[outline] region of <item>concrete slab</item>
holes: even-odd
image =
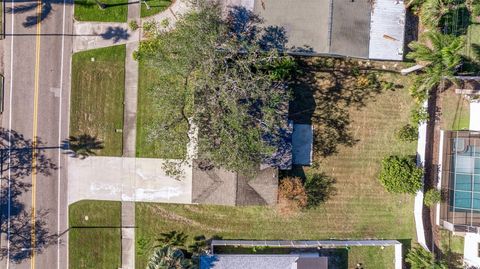
[[[183,173],[178,180],[173,177],[166,175],[163,166],[167,161],[160,159],[110,157],[89,157],[83,160],[75,158],[69,158],[68,162],[69,204],[85,199],[104,200],[127,201],[159,202],[164,203],[192,203],[192,167],[188,164],[183,164],[182,169]]]
[[[478,102],[471,102],[470,105],[470,123],[469,130],[476,131],[480,131],[480,103]]]

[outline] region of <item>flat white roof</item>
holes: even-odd
[[[371,19],[370,33],[369,54],[370,59],[392,60],[403,61],[406,12],[403,0],[377,0],[374,1]]]
[[[475,233],[466,233],[465,237],[464,246],[464,261],[468,264],[472,266],[480,266],[480,259],[478,256],[478,249],[480,241],[480,235]]]
[[[480,131],[480,103],[475,102],[471,102],[470,105],[470,119],[469,130],[474,131]]]

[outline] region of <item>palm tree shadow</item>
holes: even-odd
[[[90,156],[96,156],[96,151],[100,150],[104,148],[103,141],[98,140],[97,137],[91,136],[87,134],[83,134],[76,136],[71,136],[63,141],[62,142],[62,148],[65,154],[69,155],[74,158],[84,159]]]
[[[21,24],[26,28],[30,28],[47,19],[55,10],[53,6],[56,5],[60,6],[63,5],[74,5],[74,0],[46,0],[42,1],[40,12],[38,12],[39,2],[32,0],[27,1],[22,1],[27,3],[17,5],[13,8],[9,7],[5,8],[5,12],[9,14],[19,14],[28,12],[33,11],[37,13],[35,15],[27,16],[25,21]],[[75,5],[88,6],[94,6],[95,4],[84,1],[76,1],[75,0]],[[18,3],[18,2],[14,0],[10,0],[9,2]],[[107,7],[110,5],[104,5]]]

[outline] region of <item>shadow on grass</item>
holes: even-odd
[[[83,134],[76,136],[70,136],[69,138],[62,141],[62,148],[64,149],[64,153],[70,156],[70,157],[84,159],[90,156],[96,156],[96,151],[104,148],[103,141],[97,139],[97,137],[91,136],[87,134]]]
[[[317,58],[313,59],[297,58],[297,63],[301,72],[295,76],[291,85],[293,89],[293,99],[290,104],[289,118],[295,123],[302,124],[312,124],[314,128],[314,143],[313,148],[314,162],[337,153],[339,145],[351,147],[359,141],[353,135],[350,129],[351,122],[349,113],[352,108],[360,109],[365,106],[368,101],[374,100],[375,96],[382,92],[388,82],[381,81],[375,71],[361,66],[357,61],[331,58]],[[401,85],[390,85],[391,91],[401,87]]]

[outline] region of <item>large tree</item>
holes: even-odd
[[[455,81],[455,73],[462,62],[462,58],[461,53],[464,46],[464,42],[463,38],[450,35],[445,35],[435,31],[424,34],[426,38],[425,43],[417,42],[413,42],[408,45],[412,51],[407,56],[407,58],[415,60],[417,63],[425,66],[425,74],[420,76],[417,84],[419,92],[427,92],[436,87],[444,80],[448,80]]]
[[[149,40],[141,45],[137,55],[140,60],[150,61],[164,74],[169,74],[173,79],[169,90],[183,92],[184,99],[177,101],[184,109],[183,117],[198,129],[197,146],[199,157],[216,166],[221,166],[229,170],[247,173],[253,172],[260,163],[265,162],[272,156],[283,139],[290,95],[286,82],[295,65],[293,59],[282,53],[286,42],[285,32],[282,28],[261,26],[262,19],[242,7],[233,7],[224,19],[220,7],[212,4],[203,4],[201,0],[196,9],[179,20],[172,31],[160,31]]]

